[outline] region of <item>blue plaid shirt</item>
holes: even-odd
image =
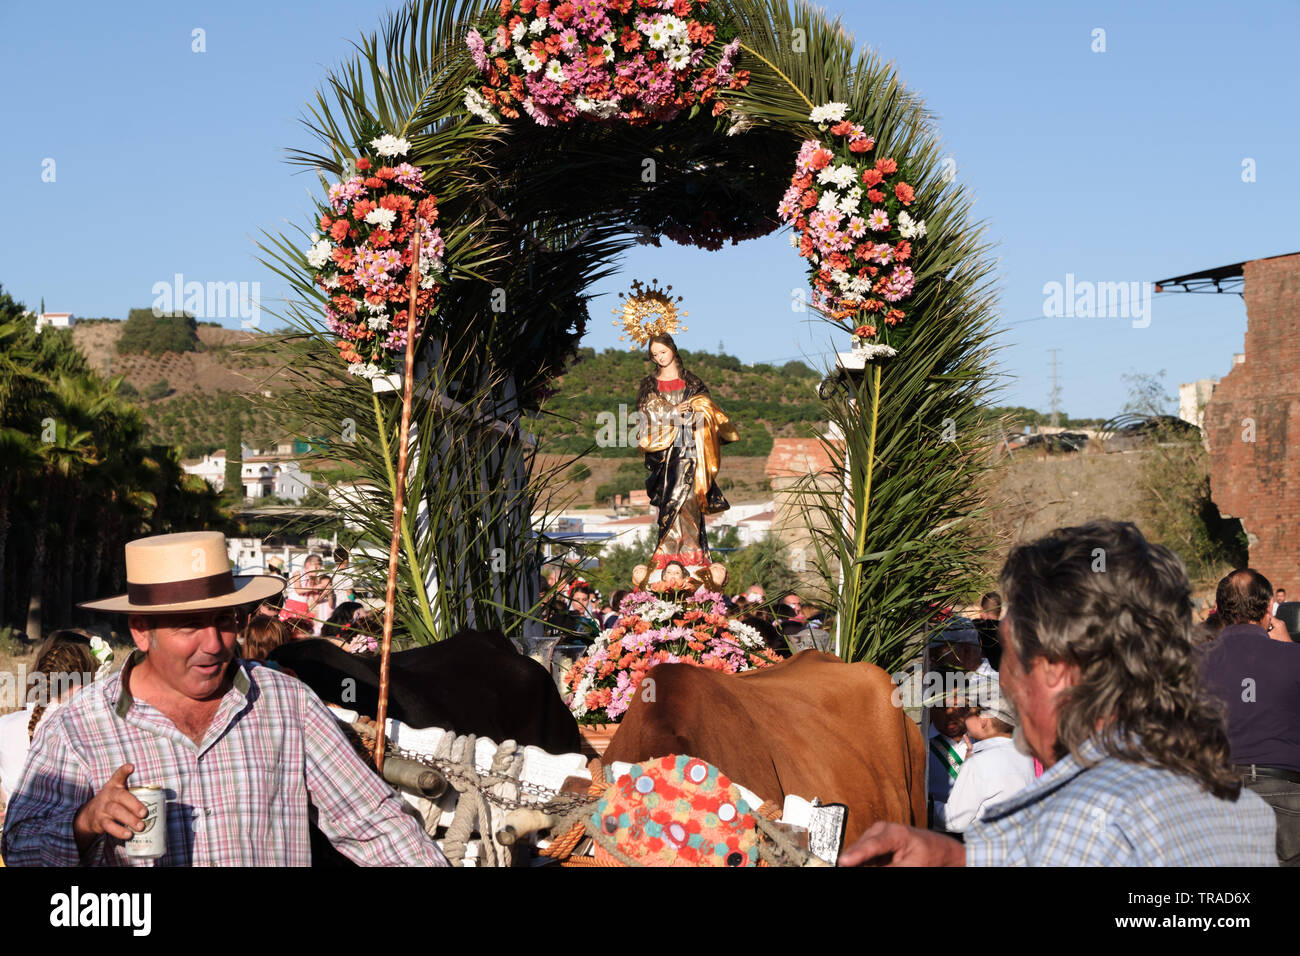
[[[1086,761],[1098,761],[1089,767],[1071,754],[1049,768],[1035,783],[992,807],[966,832],[966,861],[968,866],[1276,866],[1275,813],[1259,796],[1245,788],[1235,802],[1215,798],[1191,777],[1103,755],[1091,740],[1080,749]]]

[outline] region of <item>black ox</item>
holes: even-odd
[[[415,728],[438,727],[460,734],[473,734],[500,742],[511,738],[521,746],[534,745],[555,754],[580,752],[581,739],[575,719],[565,705],[551,676],[541,664],[518,652],[512,642],[499,632],[464,630],[441,642],[391,654],[388,716]],[[351,655],[328,641],[314,639],[289,643],[274,650],[269,659],[291,670],[323,700],[374,718],[378,708],[379,658]]]

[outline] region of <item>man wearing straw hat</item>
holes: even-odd
[[[81,605],[93,609],[125,614],[137,648],[120,673],[95,684],[41,725],[9,810],[3,840],[4,861],[10,865],[308,865],[311,861],[309,825],[313,821],[342,854],[359,863],[373,865],[446,865],[445,859],[392,790],[357,757],[327,708],[305,685],[272,669],[248,665],[236,657],[237,609],[277,595],[285,585],[278,576],[232,576],[224,536],[217,531],[150,536],[126,544],[127,594]],[[128,788],[160,786],[167,798],[165,854],[157,861],[128,858],[122,842],[143,828],[144,806]]]

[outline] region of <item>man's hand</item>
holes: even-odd
[[[876,822],[850,847],[839,855],[839,866],[872,865],[899,866],[965,866],[965,849],[961,843],[946,836],[896,823]]]
[[[73,821],[73,830],[79,852],[84,854],[99,835],[104,834],[126,841],[143,827],[143,820],[147,812],[144,804],[131,794],[125,784],[134,769],[132,764],[125,764],[118,768],[100,791],[77,811]]]

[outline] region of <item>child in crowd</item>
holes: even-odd
[[[985,661],[974,676],[977,693],[965,719],[966,734],[971,746],[954,783],[946,804],[946,827],[953,832],[963,832],[982,816],[986,808],[1009,797],[1035,781],[1034,760],[1016,748],[1012,738],[1017,721],[1014,713],[1001,693],[996,674]]]

